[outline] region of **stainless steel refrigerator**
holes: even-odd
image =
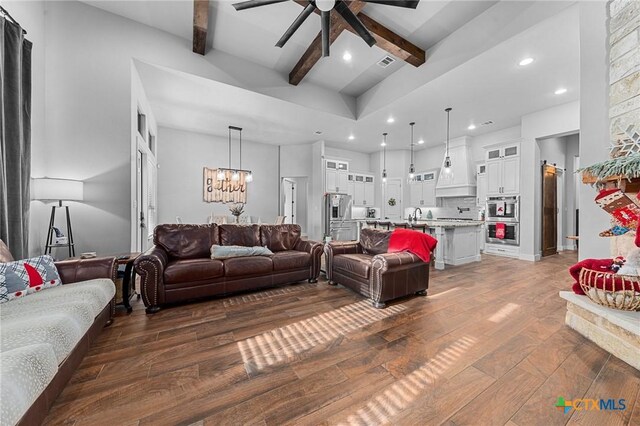
[[[350,195],[342,193],[328,193],[324,195],[323,227],[324,237],[329,237],[333,240],[343,241],[356,240],[356,221],[352,219],[351,214],[352,200]]]

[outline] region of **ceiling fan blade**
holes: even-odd
[[[233,3],[233,7],[238,11],[258,7],[287,1],[289,0],[250,0],[238,3]]]
[[[330,11],[322,11],[321,14],[322,41],[322,53],[323,57],[328,57],[330,53]]]
[[[360,36],[369,46],[373,46],[376,42],[374,38],[364,25],[343,1],[337,1],[334,8],[345,20]]]
[[[308,17],[309,15],[313,13],[316,7],[313,3],[309,3],[305,8],[294,21],[290,27],[286,31],[277,43],[276,46],[279,47],[283,47],[290,38],[297,30]]]
[[[381,4],[400,7],[416,9],[420,0],[362,0],[369,3]]]

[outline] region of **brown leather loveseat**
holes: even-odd
[[[134,266],[141,279],[141,292],[147,313],[156,313],[162,305],[193,299],[294,283],[304,280],[316,283],[320,270],[320,260],[323,244],[301,239],[300,225],[234,225],[230,224],[216,225],[165,224],[157,226],[154,231],[154,246],[136,260]],[[267,246],[274,254],[270,256],[239,257],[213,261],[210,257],[210,247],[214,245]]]
[[[415,255],[407,252],[387,253],[391,231],[366,228],[361,230],[360,241],[332,241],[325,245],[325,250],[327,277],[332,285],[340,284],[351,289],[372,300],[373,306],[383,309],[388,301],[401,297],[415,294],[425,296],[427,292],[429,281],[429,264],[422,261]]]

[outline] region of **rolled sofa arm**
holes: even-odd
[[[142,255],[137,258],[134,263],[135,272],[142,278],[140,283],[142,298],[148,313],[153,313],[158,311],[161,300],[159,300],[160,288],[163,283],[164,270],[168,262],[168,255],[162,247],[158,246],[153,246]]]
[[[376,305],[381,303],[384,291],[383,286],[385,282],[385,276],[393,281],[394,274],[404,274],[407,268],[413,268],[420,264],[424,265],[427,269],[427,282],[428,280],[428,271],[429,265],[425,263],[417,256],[411,253],[405,252],[398,252],[394,253],[385,253],[374,256],[372,260],[372,269],[370,279],[370,296]],[[417,291],[421,291],[423,288],[419,283]],[[424,288],[428,288],[428,284]]]
[[[61,261],[54,263],[57,269],[63,284],[68,284],[92,279],[103,278],[111,279],[115,283],[117,271],[116,257],[100,257],[102,258],[82,259],[74,259]]]
[[[332,275],[332,268],[333,258],[335,255],[346,254],[356,254],[363,253],[362,247],[358,241],[331,241],[324,245],[325,260],[326,266],[325,264],[326,275],[331,285]]]
[[[385,253],[374,256],[372,260],[372,267],[374,271],[378,270],[382,273],[384,273],[391,269],[401,266],[423,261],[417,256],[408,252],[397,252],[395,253]]]
[[[295,244],[294,250],[308,253],[311,255],[310,270],[309,282],[317,282],[318,277],[320,273],[321,262],[321,258],[323,251],[323,245],[322,243],[310,240],[300,240]]]

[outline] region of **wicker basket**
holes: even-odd
[[[601,272],[583,268],[580,272],[579,279],[579,283],[583,291],[593,302],[611,308],[628,311],[636,311],[640,310],[640,292],[635,290],[640,284],[640,277]],[[596,287],[597,280],[602,280],[602,289]],[[616,286],[620,289],[615,290]]]

